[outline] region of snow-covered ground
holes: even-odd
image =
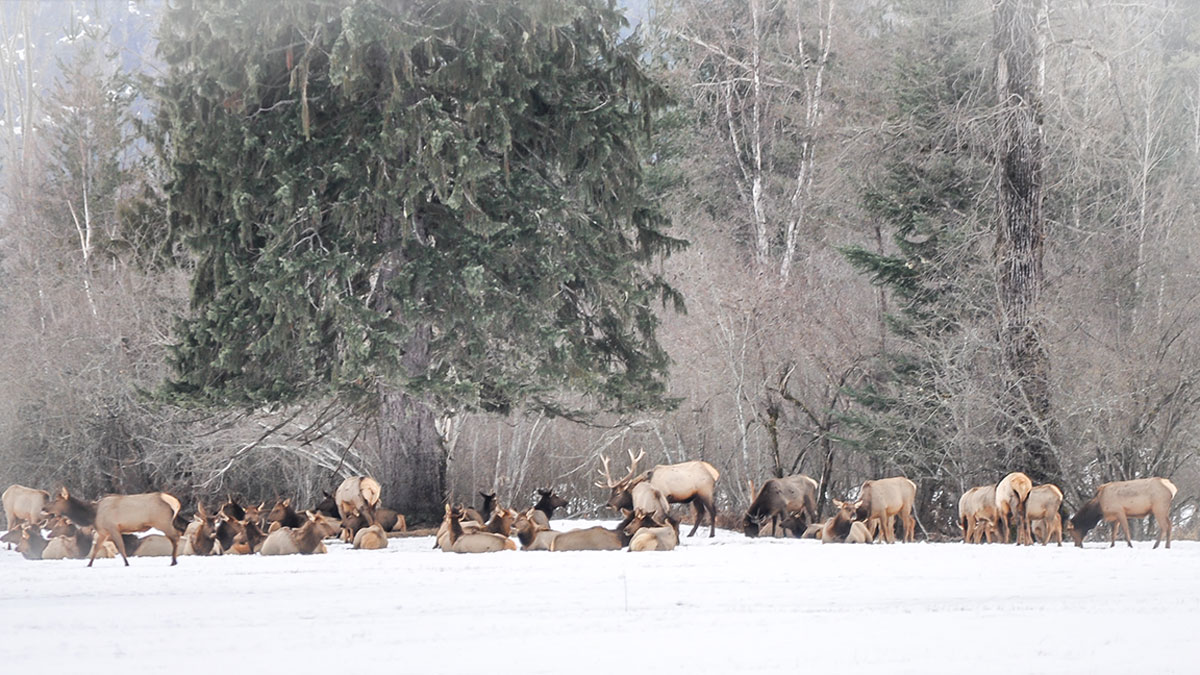
[[[461,556],[433,550],[430,537],[392,539],[387,551],[354,551],[339,543],[323,556],[181,558],[173,569],[166,559],[101,560],[90,570],[84,561],[27,561],[14,551],[0,551],[0,670],[4,673],[394,673],[715,673],[1100,673],[1197,673],[1195,638],[1200,621],[1200,542],[1176,541],[1170,551],[1090,543],[1086,549],[944,544],[849,546],[794,540],[747,539],[738,533],[719,531],[716,538],[686,538],[674,552],[511,552]]]

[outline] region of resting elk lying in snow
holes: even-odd
[[[864,521],[870,533],[879,530],[881,539],[888,543],[895,543],[894,525],[895,516],[899,516],[904,530],[904,542],[912,542],[915,538],[915,518],[911,515],[916,493],[916,484],[904,477],[892,477],[883,479],[870,480],[863,483],[856,507],[856,520]]]
[[[797,528],[802,531],[817,517],[816,499],[818,488],[817,482],[807,475],[800,474],[782,478],[772,478],[765,481],[744,517],[743,525],[745,536],[756,537],[762,534],[763,527],[769,520],[771,533],[776,537],[781,536],[781,520],[792,519],[792,527],[788,528],[795,532]]]
[[[1032,545],[1032,538],[1026,516],[1026,502],[1032,489],[1032,482],[1026,474],[1019,472],[1012,472],[1004,477],[996,487],[996,506],[1002,541],[1008,544],[1011,518],[1017,530],[1017,544]]]
[[[536,509],[530,509],[520,515],[514,524],[514,529],[523,550],[538,551],[549,551],[554,540],[560,533],[550,529],[547,525],[542,525],[538,516],[545,517],[544,512]]]
[[[644,455],[644,451],[636,457],[629,451],[631,463],[629,476],[615,482],[604,472],[609,485],[596,485],[610,488],[611,492],[607,505],[615,509],[633,509],[632,488],[646,480],[663,495],[668,503],[692,503],[696,513],[695,523],[688,536],[693,536],[701,525],[705,512],[710,516],[710,537],[715,536],[715,487],[720,474],[712,465],[704,461],[690,461],[668,465],[658,465],[640,476],[634,477],[636,464]],[[603,462],[607,469],[607,460]]]
[[[663,551],[672,550],[679,544],[678,529],[678,521],[668,516],[666,522],[656,520],[654,514],[639,511],[635,511],[633,518],[624,529],[625,535],[629,536],[629,551],[633,552],[648,551]]]
[[[836,513],[826,521],[821,530],[820,538],[823,543],[871,543],[871,537],[866,523],[855,519],[857,507],[857,503],[845,502],[834,499],[833,503],[836,509]]]
[[[379,523],[358,530],[354,537],[352,547],[355,549],[376,550],[381,549],[386,549],[388,545],[387,533]]]
[[[337,535],[338,529],[334,522],[320,513],[308,512],[305,523],[298,528],[281,527],[268,535],[261,548],[260,555],[321,554],[328,552],[321,539]]]
[[[270,523],[268,531],[273,532],[282,527],[297,528],[302,527],[307,520],[305,516],[294,509],[291,505],[291,499],[287,498],[282,500],[277,500],[274,506],[268,513],[266,517],[267,522]]]
[[[516,544],[506,536],[490,532],[464,533],[460,522],[461,512],[447,504],[445,508],[445,514],[444,523],[447,534],[442,547],[446,552],[465,553],[475,553],[492,552],[504,550],[516,550]]]
[[[625,528],[631,523],[635,515],[627,509],[624,513],[626,517],[615,529],[610,530],[602,526],[597,526],[563,532],[558,535],[551,544],[550,551],[618,550],[629,544],[630,538],[625,532]]]
[[[128,495],[108,495],[93,504],[74,498],[64,486],[48,510],[56,515],[65,515],[79,526],[95,526],[96,536],[88,566],[92,566],[99,548],[107,541],[113,541],[127,567],[129,563],[122,534],[141,532],[153,527],[161,531],[176,547],[180,536],[174,525],[181,506],[177,498],[163,492]],[[177,558],[173,550],[171,566],[177,564]]]
[[[537,519],[539,524],[548,527],[554,511],[559,508],[564,508],[568,506],[568,501],[564,498],[554,493],[553,489],[546,489],[538,488],[537,493],[541,496],[533,508],[536,513],[532,514],[533,518]]]
[[[1036,535],[1044,546],[1051,537],[1056,537],[1058,546],[1062,546],[1062,518],[1061,511],[1063,500],[1063,495],[1060,489],[1052,484],[1045,484],[1033,488],[1026,501],[1026,519],[1032,534]]]
[[[1077,547],[1082,547],[1083,538],[1101,519],[1112,524],[1110,548],[1115,545],[1118,526],[1123,527],[1127,544],[1132,547],[1128,517],[1141,518],[1153,513],[1159,530],[1154,546],[1156,549],[1166,533],[1166,548],[1170,548],[1171,538],[1170,505],[1178,489],[1169,480],[1157,477],[1106,483],[1098,487],[1097,494],[1080,509],[1071,520],[1071,534]]]

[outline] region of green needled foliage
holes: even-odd
[[[562,393],[582,393],[612,411],[664,407],[667,357],[655,340],[659,304],[683,308],[680,297],[650,266],[685,243],[664,233],[669,224],[644,186],[641,155],[652,114],[666,103],[664,93],[643,71],[636,42],[617,39],[625,20],[612,2],[310,0],[266,3],[255,0],[179,0],[171,4],[161,26],[160,53],[168,68],[158,90],[157,142],[170,170],[169,195],[171,232],[197,256],[191,314],[178,324],[171,395],[217,405],[252,405],[330,395],[370,398],[383,388],[398,388],[439,406],[507,412],[522,405],[563,413]],[[420,336],[429,352],[416,369],[401,359]]]

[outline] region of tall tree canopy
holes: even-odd
[[[192,312],[178,324],[171,392],[212,405],[255,405],[337,395],[368,403],[381,415],[378,474],[385,484],[385,500],[421,516],[438,508],[444,463],[431,420],[448,409],[506,411],[526,405],[563,413],[565,392],[582,393],[609,410],[664,406],[667,357],[655,340],[657,302],[683,304],[677,293],[648,264],[684,244],[664,232],[668,224],[645,190],[639,147],[665,95],[643,72],[636,42],[617,39],[625,20],[612,2],[310,0],[284,3],[180,0],[165,13],[159,51],[168,68],[158,90],[158,142],[171,172],[167,188],[172,231],[196,256]]]

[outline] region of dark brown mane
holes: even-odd
[[[1099,493],[1081,508],[1071,520],[1072,526],[1082,534],[1086,534],[1090,530],[1095,527],[1103,515],[1101,507]]]

